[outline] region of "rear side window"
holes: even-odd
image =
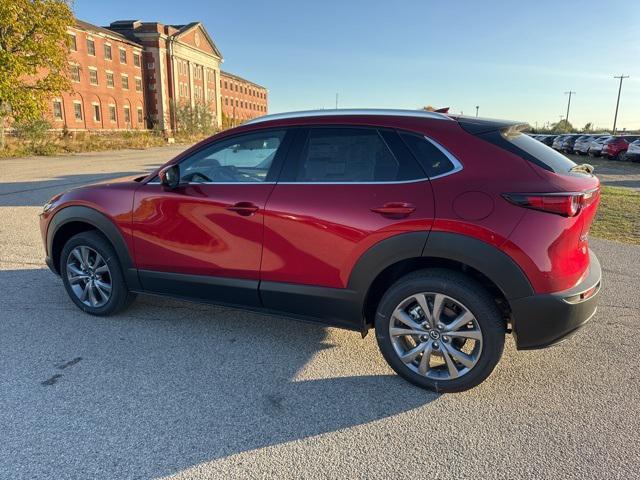
[[[423,136],[406,132],[400,132],[400,135],[411,152],[420,164],[430,178],[440,176],[453,171],[456,167],[451,159],[450,160],[444,152],[433,143]]]
[[[536,141],[525,134],[519,133],[514,133],[504,134],[499,131],[495,131],[480,137],[503,148],[547,170],[557,173],[568,173],[576,164],[565,156],[544,144]]]
[[[411,167],[398,160],[376,128],[311,128],[301,152],[295,181],[302,182],[382,182],[397,181],[423,177],[418,170],[417,165],[410,171]]]

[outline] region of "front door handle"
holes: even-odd
[[[254,204],[250,202],[239,202],[226,208],[227,210],[235,212],[242,216],[248,216],[252,215],[258,211],[259,207]]]
[[[372,208],[371,211],[379,214],[384,216],[393,217],[405,217],[409,215],[414,212],[416,208],[412,205],[408,203],[402,202],[390,202],[386,203],[381,207]]]

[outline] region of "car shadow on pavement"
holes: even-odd
[[[166,476],[206,462],[254,449],[298,440],[394,416],[436,400],[439,396],[417,389],[391,373],[370,341],[362,341],[357,333],[346,333],[317,325],[225,308],[141,295],[127,312],[111,318],[95,318],[82,313],[69,301],[59,279],[46,269],[0,270],[0,288],[3,293],[3,313],[0,322],[0,398],[2,406],[0,410],[0,471],[17,473],[26,477],[144,478]]]

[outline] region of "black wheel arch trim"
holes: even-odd
[[[54,239],[60,228],[69,223],[74,222],[82,222],[90,225],[104,235],[114,248],[120,262],[129,289],[134,290],[140,290],[140,284],[136,268],[130,254],[129,250],[119,229],[106,215],[92,208],[84,206],[67,206],[56,212],[50,221],[47,231],[47,251],[49,256],[51,256]],[[54,264],[52,257],[47,263],[55,268],[54,272],[59,273],[57,270],[59,266]]]
[[[430,233],[428,240],[422,253],[424,257],[444,258],[460,262],[471,267],[487,277],[501,290],[507,300],[515,299],[533,295],[534,290],[526,275],[513,259],[496,247],[476,238],[454,233],[434,231]]]
[[[379,274],[392,265],[407,259],[425,257],[450,260],[462,263],[482,273],[499,288],[507,300],[526,297],[534,294],[534,290],[522,269],[506,254],[496,247],[475,238],[455,233],[432,231],[400,233],[375,244],[360,257],[352,271],[347,288],[357,293],[356,297],[361,309],[364,309],[366,297],[370,287]],[[364,311],[361,318],[363,333],[367,328]]]

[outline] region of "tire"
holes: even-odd
[[[468,276],[454,271],[442,269],[427,269],[414,272],[403,277],[391,286],[383,296],[376,312],[375,325],[377,342],[384,358],[395,372],[416,386],[437,392],[459,392],[475,387],[489,376],[499,361],[503,351],[506,326],[494,300],[480,284]],[[408,308],[413,312],[403,317],[405,321],[413,320],[417,324],[427,320],[415,297],[427,300],[423,304],[433,312],[437,294],[444,305],[438,322],[433,322],[424,335],[402,335],[397,332],[418,331],[398,320],[399,311],[406,313]],[[409,359],[422,345],[422,350],[409,362],[403,361],[399,356],[405,353]],[[455,318],[463,321],[458,330],[453,330]],[[459,354],[464,353],[466,358],[454,359],[456,349]],[[426,373],[423,360],[427,351],[432,352],[426,359]],[[445,359],[445,350],[453,365]],[[440,323],[441,331],[433,323]],[[471,339],[473,335],[481,340]]]
[[[623,162],[624,161],[626,161],[625,156],[626,156],[626,152],[625,151],[621,151],[617,153],[615,157],[615,160]]]
[[[78,234],[69,239],[62,249],[60,260],[60,272],[64,286],[70,298],[80,309],[89,314],[97,316],[109,316],[121,311],[130,305],[137,296],[128,289],[120,263],[116,253],[112,246],[104,236],[94,230]],[[88,256],[83,259],[85,252]]]

